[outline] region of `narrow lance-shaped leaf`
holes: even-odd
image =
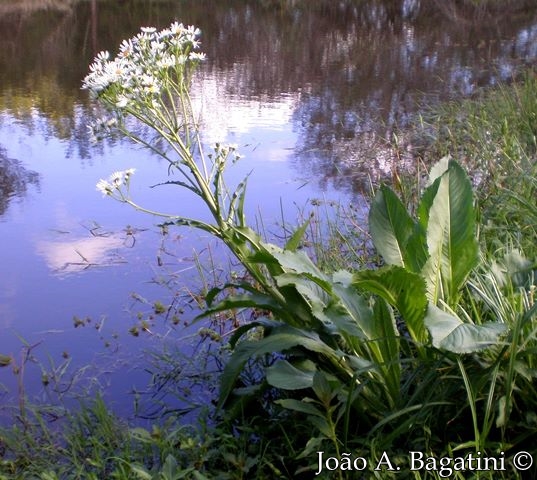
[[[406,247],[408,240],[414,229],[414,222],[409,215],[401,201],[392,190],[385,186],[382,186],[375,196],[370,209],[369,218],[369,227],[373,242],[375,247],[388,265],[408,266],[408,256],[406,253]]]
[[[310,223],[310,219],[308,219],[298,228],[297,228],[286,243],[284,249],[290,251],[294,252],[297,250],[301,243],[305,233]]]

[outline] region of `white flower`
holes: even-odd
[[[184,25],[182,23],[178,23],[177,21],[173,23],[172,23],[169,29],[169,32],[174,35],[178,36],[183,34],[185,31]]]
[[[114,187],[107,181],[103,179],[100,179],[98,183],[96,185],[96,189],[101,192],[103,196],[112,195]]]
[[[116,107],[121,108],[125,108],[128,104],[129,100],[126,96],[122,95],[119,95],[117,98],[116,103]]]
[[[193,38],[194,38],[200,35],[201,34],[201,30],[192,25],[191,25],[186,28],[186,33]]]
[[[151,44],[151,49],[153,53],[160,53],[163,49],[164,51],[165,46],[162,42],[158,41],[152,41]]]
[[[100,179],[96,185],[96,189],[106,196],[112,196],[115,191],[119,191],[123,185],[127,186],[129,184],[130,176],[134,174],[135,170],[134,168],[132,168],[122,171],[117,171],[110,175],[109,180]]]
[[[110,57],[110,53],[107,51],[103,51],[99,52],[96,58],[95,57],[96,62],[103,62],[108,61]]]
[[[194,67],[207,56],[203,53],[193,52],[199,45],[197,38],[201,32],[198,28],[191,26],[185,27],[182,23],[174,22],[170,27],[159,32],[153,27],[143,27],[140,33],[130,39],[122,41],[117,56],[111,60],[109,52],[105,51],[99,53],[90,67],[90,73],[83,79],[82,88],[89,90],[91,96],[98,99],[121,115],[126,113],[121,111],[127,107],[140,111],[149,106],[156,108],[163,108],[161,94],[163,89],[171,88],[169,83],[174,81],[174,76],[170,77],[169,69],[173,68],[180,77],[184,74],[184,70],[190,66]],[[101,129],[105,134],[107,129]]]
[[[190,52],[189,57],[190,60],[195,61],[202,61],[206,59],[206,54],[204,53],[194,52]]]
[[[132,56],[135,50],[134,45],[131,38],[130,40],[124,40],[123,41],[120,46],[120,56],[124,58],[127,58]]]
[[[174,66],[175,64],[175,60],[171,55],[165,54],[156,63],[157,67],[167,69]]]
[[[117,189],[123,182],[124,176],[124,172],[122,171],[115,171],[109,178],[110,183],[116,187]]]
[[[165,39],[173,35],[172,31],[169,29],[164,29],[158,33],[158,38],[161,39]]]

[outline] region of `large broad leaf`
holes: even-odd
[[[374,246],[381,255],[386,263],[392,265],[405,266],[407,262],[406,247],[408,241],[414,229],[414,222],[400,200],[392,190],[385,186],[382,186],[376,195],[372,203],[369,214],[369,227]]]
[[[235,383],[245,364],[251,358],[269,353],[280,352],[284,352],[295,347],[301,347],[317,354],[321,354],[328,361],[334,365],[339,365],[344,369],[343,365],[340,361],[343,356],[342,352],[333,349],[323,342],[316,333],[288,326],[281,326],[283,327],[273,329],[268,337],[255,341],[247,341],[240,343],[234,351],[225,368],[221,376],[221,389],[220,393],[219,406],[223,406],[234,387]],[[349,377],[353,374],[349,372]]]
[[[273,249],[271,253],[277,260],[284,271],[299,274],[305,274],[309,275],[313,278],[322,280],[326,280],[327,276],[320,270],[304,251],[298,251],[296,252],[288,250]],[[264,245],[267,247],[270,245]]]
[[[362,296],[352,284],[346,284],[333,283],[333,301],[325,313],[331,320],[339,332],[346,340],[353,349],[358,352],[362,350],[360,347],[364,340],[374,340],[376,337],[373,312],[365,298]]]
[[[463,169],[456,163],[450,160],[449,167],[427,190],[421,200],[420,209],[423,223],[426,223],[426,234],[429,257],[422,271],[427,283],[427,289],[430,301],[436,305],[441,299],[449,305],[455,305],[459,295],[459,290],[470,272],[478,262],[478,246],[476,238],[475,212],[473,205],[473,197],[471,184]]]
[[[433,305],[429,305],[428,311],[425,319],[425,323],[430,332],[433,345],[437,348],[446,350],[456,353],[472,353],[486,348],[497,343],[500,337],[507,329],[506,325],[501,323],[488,323],[480,325],[471,324],[462,322],[459,318],[440,309]]]
[[[428,301],[427,300],[425,283],[421,276],[408,271],[400,267],[393,266],[374,270],[366,270],[355,273],[353,277],[353,284],[362,289],[380,296],[399,311],[414,341],[424,344],[427,340],[427,332],[424,325],[424,319]]]
[[[295,390],[309,388],[313,386],[313,380],[316,369],[314,363],[308,360],[292,364],[285,360],[280,360],[266,369],[266,375],[267,381],[271,386],[287,390]]]
[[[326,315],[325,311],[327,307],[331,302],[331,287],[330,283],[305,274],[300,275],[288,273],[276,277],[277,283],[280,288],[292,286],[301,297],[301,302],[295,302],[289,307],[294,309],[297,303],[301,304],[304,303],[309,307],[311,314],[318,320],[329,326],[332,320]],[[312,323],[310,318],[308,324]]]

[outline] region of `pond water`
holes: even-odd
[[[166,177],[166,166],[147,152],[117,137],[94,145],[86,126],[95,119],[92,104],[80,85],[94,56],[103,49],[114,51],[121,40],[136,34],[141,26],[165,27],[175,20],[201,27],[203,46],[208,58],[194,79],[193,95],[203,107],[204,139],[208,144],[223,141],[237,143],[244,158],[231,173],[232,184],[251,170],[248,201],[250,219],[262,218],[265,230],[274,232],[282,214],[290,221],[314,199],[332,200],[366,208],[360,192],[367,183],[390,175],[394,159],[387,145],[397,127],[403,129],[420,105],[475,93],[480,89],[514,77],[522,67],[537,63],[537,13],[535,8],[495,15],[457,10],[453,2],[421,2],[417,0],[313,1],[287,8],[285,2],[260,1],[97,1],[75,2],[57,0],[40,9],[39,2],[2,3],[0,12],[0,354],[12,355],[17,366],[26,365],[23,383],[27,392],[38,397],[46,394],[42,388],[43,373],[50,382],[63,373],[61,387],[103,385],[119,409],[126,409],[133,403],[129,392],[143,388],[148,379],[142,350],[147,347],[162,348],[162,337],[174,344],[187,333],[162,318],[155,323],[155,332],[133,337],[128,330],[137,323],[136,315],[151,316],[154,302],[189,301],[201,281],[193,259],[199,255],[204,263],[212,255],[218,265],[226,265],[221,247],[190,230],[171,231],[165,238],[156,226],[158,220],[103,197],[95,189],[96,182],[114,171],[134,167],[133,195],[144,207],[201,218],[205,214],[188,194],[173,188],[149,188]],[[0,400],[8,405],[20,395],[19,378],[10,367],[0,369]],[[412,158],[412,144],[407,143],[401,162]],[[185,319],[192,316],[186,304]]]

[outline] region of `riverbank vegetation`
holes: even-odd
[[[165,415],[151,427],[132,427],[112,415],[100,397],[63,416],[60,427],[50,422],[52,411],[25,407],[11,429],[0,430],[0,478],[42,479],[313,478],[320,469],[319,478],[446,478],[528,478],[514,466],[522,449],[536,455],[537,397],[535,389],[537,314],[535,299],[537,264],[537,79],[531,70],[519,81],[484,93],[478,98],[450,103],[425,111],[411,129],[421,148],[415,152],[416,174],[395,171],[392,185],[374,186],[367,230],[351,227],[356,219],[343,215],[327,240],[309,235],[316,219],[307,219],[287,234],[284,245],[270,244],[248,225],[244,212],[247,181],[229,189],[224,182],[226,164],[240,159],[236,146],[217,145],[205,152],[191,108],[188,84],[203,56],[197,52],[197,29],[175,24],[161,34],[149,28],[122,45],[119,57],[99,56],[84,84],[113,115],[113,122],[104,124],[156,151],[176,174],[165,183],[188,189],[207,206],[212,222],[175,215],[161,215],[163,227],[195,227],[218,237],[243,265],[244,273],[205,292],[206,310],[202,317],[234,313],[227,335],[205,335],[221,352],[220,396],[193,423],[176,414]],[[429,457],[496,458],[498,471],[469,472],[441,471],[439,467],[410,472],[409,451],[418,451]],[[130,196],[129,187],[136,173],[128,169],[98,183],[102,193],[144,211]],[[132,117],[159,136],[155,144],[131,128]],[[319,465],[320,451],[327,462]]]

